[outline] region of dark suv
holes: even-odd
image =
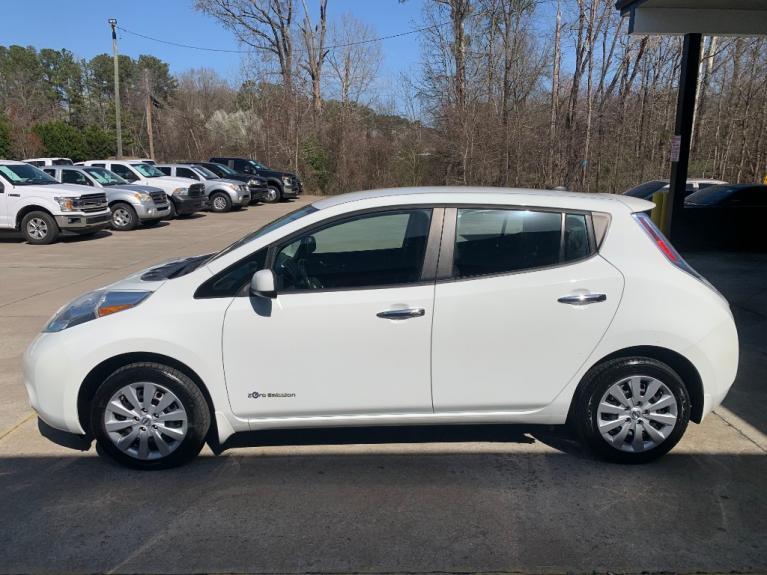
[[[287,172],[271,169],[254,160],[242,158],[228,157],[215,157],[210,159],[210,162],[222,164],[238,172],[261,177],[267,181],[268,193],[263,201],[267,203],[274,203],[283,199],[296,198],[302,192],[302,185],[300,180],[295,174]]]
[[[178,163],[193,166],[201,166],[212,172],[222,179],[226,179],[240,181],[246,183],[250,192],[252,202],[259,201],[267,201],[270,192],[267,186],[267,182],[264,178],[236,171],[223,164],[211,162],[200,162],[187,161]]]

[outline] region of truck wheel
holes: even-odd
[[[197,385],[181,371],[159,363],[140,362],[122,367],[107,378],[96,391],[91,410],[91,428],[102,451],[124,465],[141,469],[162,469],[182,465],[195,457],[203,446],[211,421],[210,413],[206,400]]]
[[[138,222],[138,217],[133,207],[126,203],[117,203],[112,208],[112,227],[118,231],[129,231],[135,228]]]
[[[222,213],[230,211],[232,207],[232,203],[230,198],[228,194],[224,192],[216,192],[211,196],[210,201],[211,211],[218,213]]]
[[[689,395],[683,381],[671,367],[655,359],[637,356],[612,360],[595,367],[587,377],[585,386],[574,401],[573,421],[582,440],[595,454],[606,460],[621,463],[644,463],[656,459],[669,451],[679,441],[686,430],[690,415],[690,404]]]
[[[281,192],[279,188],[275,185],[270,184],[268,187],[268,190],[263,200],[264,203],[268,203],[270,204],[279,202],[281,199]]]
[[[45,245],[53,243],[58,237],[59,233],[59,229],[53,217],[48,213],[41,211],[33,211],[24,216],[21,223],[21,230],[27,242],[34,245]]]

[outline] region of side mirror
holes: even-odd
[[[275,286],[275,280],[273,271],[269,269],[264,269],[256,272],[251,279],[250,288],[251,295],[259,296],[273,299],[277,297]]]

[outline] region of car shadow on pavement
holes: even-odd
[[[767,495],[763,488],[767,459],[761,455],[672,453],[652,464],[637,466],[616,465],[546,450],[534,451],[502,445],[501,439],[520,440],[515,431],[499,432],[496,444],[425,446],[396,445],[372,448],[286,450],[276,447],[237,451],[219,457],[203,456],[185,467],[161,472],[133,471],[92,456],[0,457],[0,522],[0,572],[346,572],[601,571],[638,572],[759,571],[767,568]],[[661,539],[651,536],[661,528]]]
[[[113,232],[110,230],[104,229],[91,234],[79,234],[69,233],[61,235],[57,241],[57,243],[79,243],[111,236]],[[21,244],[27,242],[19,233],[7,232],[0,232],[0,243],[10,243]]]

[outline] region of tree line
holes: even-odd
[[[332,193],[386,186],[445,184],[544,187],[564,186],[576,191],[619,192],[641,181],[668,176],[682,41],[677,37],[629,37],[612,0],[426,0],[423,6],[419,71],[397,79],[395,93],[378,93],[384,45],[373,28],[347,13],[331,20],[332,0],[309,0],[195,0],[194,8],[221,22],[252,53],[243,60],[243,80],[233,84],[207,68],[171,75],[167,64],[154,56],[120,57],[124,154],[136,157],[148,156],[147,103],[152,107],[154,144],[157,157],[169,161],[232,155],[252,156],[267,164],[300,172],[311,192]],[[0,48],[0,158],[60,155],[78,159],[115,154],[112,60],[106,53],[83,61],[68,51],[14,46]],[[705,38],[700,74],[690,175],[736,181],[762,181],[767,165],[767,43],[761,38]]]

